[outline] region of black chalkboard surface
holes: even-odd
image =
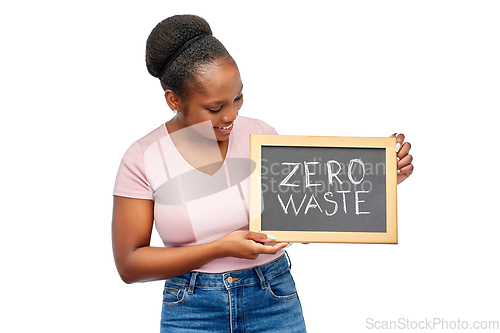
[[[251,135],[251,157],[257,167],[251,178],[250,230],[272,234],[280,241],[303,242],[397,243],[396,198],[396,168],[395,138],[369,138]]]

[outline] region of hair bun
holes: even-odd
[[[195,15],[177,15],[168,18],[158,23],[149,36],[147,40],[146,51],[146,65],[149,73],[159,79],[168,60],[188,41],[202,34],[213,34],[207,21],[200,17]]]

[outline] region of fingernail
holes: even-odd
[[[397,156],[397,162],[401,161],[400,160],[399,156],[398,158]]]
[[[397,132],[393,134],[389,137],[392,137],[398,134],[397,133]]]
[[[395,151],[396,153],[399,152],[400,148],[401,148],[401,144],[398,142],[395,147]]]
[[[276,240],[276,237],[275,237],[271,235],[266,235],[268,239],[272,240]]]
[[[400,170],[397,170],[397,174],[401,173],[400,172]]]
[[[292,246],[292,243],[290,243],[286,246],[284,247],[286,248],[290,248],[288,247]]]

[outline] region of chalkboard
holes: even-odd
[[[324,137],[313,136],[251,135],[251,159],[256,165],[256,170],[251,174],[250,230],[270,234],[276,237],[278,241],[300,242],[393,243],[397,243],[396,181],[397,171],[395,146],[396,142],[395,138]]]

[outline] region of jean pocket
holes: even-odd
[[[288,300],[293,299],[297,297],[297,293],[294,281],[289,271],[288,271],[280,275],[267,281],[267,290],[270,297],[276,300]]]
[[[182,286],[170,285],[166,285],[164,289],[163,296],[163,305],[168,307],[172,307],[180,305],[184,303],[186,299],[187,295],[187,288]]]

